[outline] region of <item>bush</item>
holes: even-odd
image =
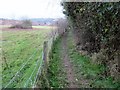
[[[21,24],[16,24],[10,27],[11,28],[26,29],[32,29],[32,22],[29,20],[23,20]]]

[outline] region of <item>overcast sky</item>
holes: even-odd
[[[63,7],[60,5],[60,1],[62,0],[0,0],[0,18],[12,18],[16,19],[24,17],[31,18],[59,18],[64,17],[64,14],[62,12]]]

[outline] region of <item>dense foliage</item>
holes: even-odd
[[[120,52],[120,17],[120,3],[118,2],[108,2],[110,3],[102,2],[93,2],[95,3],[87,2],[66,2],[62,3],[62,5],[64,7],[64,11],[63,12],[67,17],[70,23],[70,26],[73,28],[77,42],[76,40],[76,46],[79,47],[78,50],[83,50],[88,51],[89,54],[97,53],[101,53],[98,55],[102,63],[100,64],[104,64],[108,68],[106,72],[106,76],[110,75],[117,79],[119,78],[120,70],[119,66],[118,68],[118,63]],[[99,58],[95,59],[98,60],[98,59]]]

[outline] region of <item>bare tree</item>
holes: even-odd
[[[62,18],[61,18],[57,20],[55,24],[57,27],[58,34],[61,35],[65,32],[66,32],[67,28],[66,30],[68,24],[67,20]]]

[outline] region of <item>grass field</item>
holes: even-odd
[[[2,38],[0,43],[2,43],[2,83],[3,87],[18,87],[16,88],[23,87],[29,87],[31,86],[29,82],[30,82],[29,78],[34,81],[34,77],[36,76],[36,73],[41,62],[42,56],[41,58],[42,54],[43,42],[48,39],[47,35],[51,32],[53,28],[45,26],[34,26],[32,27],[37,29],[33,30],[2,30]],[[16,77],[14,81],[10,81],[13,82],[9,84],[9,82],[13,77],[14,79],[15,75],[21,68],[27,61],[27,63],[25,67],[24,67]],[[33,72],[34,70],[34,74]]]

